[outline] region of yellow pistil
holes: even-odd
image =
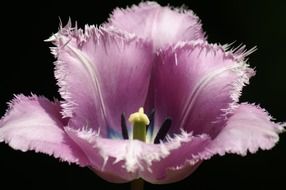
[[[145,142],[146,142],[146,126],[150,124],[150,121],[148,117],[144,112],[144,111],[143,107],[140,107],[138,112],[136,112],[130,115],[128,120],[133,126],[133,139],[139,140]],[[137,179],[132,182],[131,183],[131,189],[134,190],[143,190],[144,188],[144,181],[141,179]]]
[[[139,111],[134,113],[129,116],[129,122],[132,123],[133,127],[133,139],[141,140],[141,141],[145,142],[146,140],[146,126],[149,125],[150,122],[148,117],[144,112],[144,110],[142,106],[140,109],[139,107]]]

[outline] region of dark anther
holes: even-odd
[[[127,126],[126,125],[125,115],[126,114],[122,113],[121,118],[121,125],[122,135],[123,139],[129,139],[128,134]]]
[[[159,144],[160,142],[160,140],[164,140],[164,139],[166,136],[171,126],[172,120],[169,118],[165,119],[165,120],[160,128],[154,141],[154,144]]]
[[[153,133],[154,126],[154,122],[155,110],[153,109],[150,113],[149,115],[148,113],[148,117],[150,121],[149,125],[146,126],[146,131],[150,130],[151,134]]]

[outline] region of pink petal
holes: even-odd
[[[5,116],[0,120],[0,142],[4,141],[9,144],[12,148],[23,151],[31,150],[48,154],[61,159],[61,160],[79,164],[79,165],[84,166],[88,164],[88,162],[84,154],[78,147],[67,135],[62,128],[65,121],[62,120],[60,112],[60,107],[58,103],[53,103],[45,98],[36,96],[26,97],[22,95],[18,95],[10,104],[10,107]]]
[[[135,140],[114,140],[102,138],[96,133],[90,130],[75,130],[70,128],[66,128],[67,132],[73,140],[79,144],[90,160],[92,169],[100,176],[106,180],[115,183],[121,183],[131,181],[140,177],[151,183],[168,183],[178,181],[190,174],[200,162],[188,162],[188,159],[193,159],[193,156],[203,151],[210,139],[205,135],[194,137],[189,134],[184,133],[164,143],[158,144],[148,144]],[[176,171],[178,175],[176,175],[171,171]],[[190,168],[193,164],[194,168]]]
[[[213,137],[217,134],[224,125],[225,121],[224,115],[226,115],[228,110],[233,103],[237,101],[243,86],[248,83],[249,79],[254,73],[243,60],[246,53],[240,54],[225,51],[224,47],[216,45],[212,45],[205,43],[194,42],[190,43],[184,43],[161,51],[155,66],[155,71],[152,79],[155,92],[153,96],[153,100],[157,115],[156,122],[157,129],[167,116],[173,119],[172,127],[170,133],[178,133],[180,128],[195,134],[201,134],[206,133]]]
[[[143,38],[150,39],[152,40],[156,48],[160,48],[168,44],[172,44],[182,40],[191,40],[204,39],[204,33],[203,33],[199,18],[190,10],[176,9],[169,7],[162,7],[158,4],[154,2],[144,2],[139,4],[139,6],[132,6],[131,8],[123,9],[115,9],[109,20],[107,24],[128,32],[133,33]]]
[[[55,35],[51,39],[57,47],[52,49],[58,60],[56,64],[56,75],[60,88],[61,95],[67,101],[63,104],[64,110],[64,115],[72,118],[70,125],[74,127],[81,128],[85,126],[95,129],[101,128],[101,134],[104,136],[111,135],[121,130],[120,127],[120,116],[124,111],[127,116],[143,105],[146,98],[151,73],[152,51],[151,45],[136,38],[118,33],[112,33],[105,29],[97,29],[93,26],[86,26],[85,31],[73,29],[69,25],[63,28]]]
[[[237,107],[234,111],[233,115],[229,119],[226,126],[213,141],[208,147],[208,153],[205,153],[207,158],[215,154],[223,155],[226,153],[234,153],[244,155],[246,155],[248,151],[251,153],[255,153],[259,149],[266,150],[270,149],[278,142],[279,138],[278,134],[282,132],[286,124],[277,124],[271,121],[271,118],[266,111],[256,106],[247,104],[242,104]]]
[[[169,152],[167,156],[158,160],[152,161],[152,165],[149,170],[144,170],[142,177],[147,181],[154,184],[164,184],[176,182],[181,180],[185,178],[191,174],[201,164],[201,160],[196,159],[194,156],[199,154],[204,151],[207,146],[211,140],[208,135],[192,136],[190,134],[184,133],[180,136],[176,136],[175,139],[169,140],[169,142],[164,143],[167,148]],[[169,148],[175,145],[178,141],[181,144],[175,148]]]

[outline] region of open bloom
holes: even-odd
[[[107,23],[100,27],[86,26],[84,30],[73,28],[70,23],[49,39],[55,46],[50,49],[57,59],[55,73],[63,100],[52,102],[43,97],[18,95],[11,102],[7,112],[0,122],[0,141],[6,141],[12,148],[24,151],[31,150],[48,154],[65,161],[89,167],[101,177],[111,182],[121,183],[141,178],[151,183],[170,183],[180,180],[189,175],[204,161],[217,154],[233,153],[244,155],[248,152],[253,153],[260,149],[271,149],[279,139],[278,135],[286,125],[274,123],[266,111],[252,104],[238,102],[242,87],[249,82],[249,78],[255,74],[244,59],[249,53],[242,50],[230,51],[224,46],[207,43],[198,18],[190,11],[184,11],[162,7],[155,3],[142,3],[126,10],[116,9]],[[127,121],[129,114],[132,122],[144,120],[145,126],[140,138],[133,139],[137,134],[133,124]],[[132,114],[140,108],[139,113]]]

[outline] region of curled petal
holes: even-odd
[[[237,103],[242,87],[248,82],[250,77],[254,75],[254,71],[250,69],[243,59],[243,55],[232,52],[227,52],[223,46],[214,45],[198,42],[191,42],[176,45],[161,51],[156,62],[154,76],[153,85],[156,90],[153,95],[154,106],[157,111],[157,124],[154,126],[159,126],[166,117],[171,117],[173,121],[170,133],[178,133],[181,128],[189,132],[194,132],[194,134],[199,134],[206,133],[213,137],[217,135],[220,130],[224,125],[226,120],[225,118],[232,104]]]
[[[167,142],[159,144],[147,144],[137,140],[113,140],[100,137],[99,134],[92,131],[82,130],[76,130],[69,128],[65,129],[70,136],[82,149],[87,154],[90,161],[92,169],[100,176],[106,180],[112,182],[121,183],[131,181],[140,177],[152,183],[169,183],[181,180],[192,172],[200,162],[191,162],[186,161],[193,158],[193,156],[204,150],[210,139],[208,136],[204,135],[198,137],[194,137],[190,134],[184,133],[175,137]],[[178,176],[168,172],[175,170],[180,171]],[[186,170],[187,167],[191,170]]]
[[[3,141],[9,144],[12,148],[23,151],[32,150],[50,155],[65,161],[78,164],[84,166],[88,164],[87,159],[84,154],[62,129],[65,122],[61,117],[59,104],[51,102],[45,98],[36,96],[26,97],[22,95],[18,95],[10,104],[10,107],[5,116],[0,120],[0,141]]]
[[[152,58],[152,49],[150,44],[134,37],[128,36],[118,33],[114,33],[102,28],[98,29],[93,26],[86,26],[85,31],[73,29],[69,25],[63,28],[51,39],[57,47],[51,49],[57,58],[56,69],[56,75],[62,97],[66,100],[63,105],[65,117],[72,117],[70,125],[76,128],[81,128],[86,126],[95,129],[101,129],[101,135],[111,137],[113,135],[121,137],[120,130],[120,115],[124,112],[127,116],[144,104],[149,84]]]
[[[162,7],[158,4],[154,2],[144,2],[136,6],[132,6],[131,8],[123,9],[115,9],[108,22],[107,25],[112,26],[147,39],[152,39],[155,48],[160,48],[168,44],[172,44],[178,41],[185,41],[193,40],[204,39],[204,35],[201,24],[198,18],[191,10],[175,9],[168,7]]]
[[[215,154],[223,155],[226,153],[234,153],[242,155],[246,155],[249,150],[250,153],[254,153],[260,148],[266,150],[270,149],[278,142],[279,138],[278,134],[282,132],[286,126],[286,124],[277,124],[271,121],[271,117],[266,113],[266,111],[256,106],[247,104],[242,104],[237,107],[234,111],[233,115],[228,120],[227,124],[219,134],[208,147],[208,151],[205,153],[207,158]]]

